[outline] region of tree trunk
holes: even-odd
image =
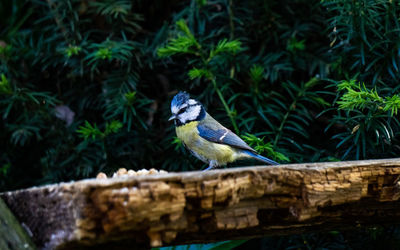
[[[290,234],[321,230],[341,229],[400,221],[400,186],[399,182],[400,170],[400,159],[386,159],[364,161],[297,164],[273,166],[249,167],[198,172],[175,173],[105,179],[92,179],[3,193],[1,195],[17,217],[30,228],[36,242],[39,246],[50,249],[62,249],[76,247],[111,247],[115,249],[130,249],[134,246],[139,247],[160,246],[246,238],[277,234]]]

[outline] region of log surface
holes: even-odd
[[[338,229],[387,223],[400,222],[400,159],[384,159],[363,161],[281,165],[275,166],[248,167],[198,172],[175,173],[105,179],[90,179],[81,181],[51,185],[4,193],[0,195],[21,222],[29,228],[37,245],[45,249],[62,249],[106,246],[116,249],[130,249],[134,246],[139,247],[160,246],[256,237],[265,235],[298,233],[310,231]]]

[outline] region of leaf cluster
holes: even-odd
[[[390,111],[391,116],[397,115],[398,110],[400,107],[400,95],[396,94],[389,97],[380,97],[376,89],[376,88],[371,90],[366,88],[365,84],[360,84],[356,85],[354,80],[350,81],[344,81],[338,85],[338,90],[346,90],[346,92],[342,95],[337,103],[340,109],[349,110],[353,110],[355,109],[360,110],[369,109],[386,111]]]
[[[372,89],[367,88],[365,84],[357,83],[354,79],[349,81],[343,81],[337,84],[339,93],[337,103],[339,111],[327,128],[328,129],[332,126],[342,124],[347,130],[333,136],[333,138],[338,140],[336,147],[345,151],[341,157],[346,159],[350,155],[355,154],[356,159],[366,158],[373,154],[384,154],[394,152],[390,148],[396,144],[396,130],[398,130],[399,123],[397,117],[398,105],[400,98],[397,94],[390,96],[382,97],[376,88]]]
[[[85,121],[85,125],[83,126],[79,126],[79,130],[76,130],[80,135],[82,137],[86,140],[90,139],[103,139],[112,133],[116,133],[122,128],[123,124],[116,120],[111,121],[111,123],[106,123],[105,131],[101,131],[101,130],[97,128],[96,124],[92,125],[87,121]]]

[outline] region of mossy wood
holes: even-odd
[[[28,234],[14,216],[12,212],[8,208],[0,197],[0,250],[32,250],[36,249],[33,243]]]
[[[120,249],[130,249],[134,246],[139,247],[160,246],[246,238],[277,234],[289,234],[320,230],[329,230],[388,223],[394,223],[400,220],[400,186],[399,182],[400,170],[400,159],[377,160],[250,167],[217,170],[205,172],[190,172],[107,179],[92,179],[68,183],[63,183],[5,193],[1,195],[18,219],[28,227],[32,233],[37,245],[49,249],[66,249],[70,248],[110,246]]]

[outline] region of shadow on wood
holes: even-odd
[[[3,193],[1,195],[18,219],[29,227],[38,246],[49,249],[59,249],[106,246],[120,249],[138,247],[160,246],[257,237],[265,235],[298,233],[312,231],[348,228],[394,222],[400,220],[400,186],[399,182],[400,170],[400,159],[388,159],[348,162],[337,162],[254,167],[216,170],[205,172],[192,172],[161,174],[145,176],[105,179],[92,179]]]

